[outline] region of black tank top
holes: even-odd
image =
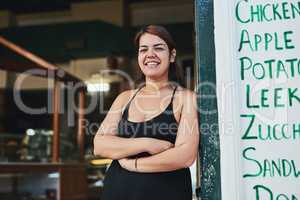
[[[135,122],[128,120],[128,114],[130,105],[135,96],[136,96],[142,87],[137,90],[137,91],[127,104],[123,112],[122,117],[118,126],[118,132],[120,137],[129,138],[149,137],[168,141],[174,144],[176,139],[178,124],[175,118],[173,110],[173,102],[175,91],[176,93],[177,85],[173,91],[172,96],[170,102],[166,108],[159,114],[148,120],[141,122]],[[147,156],[147,153],[142,153],[132,157],[138,157]]]
[[[101,200],[164,200],[168,199],[173,200],[192,200],[192,194],[191,177],[189,167],[167,172],[160,172],[146,173],[132,172],[122,168],[117,159],[113,161],[106,174],[104,181],[104,186],[101,197]],[[176,89],[175,86],[170,103],[165,110],[158,115],[149,120],[142,122],[133,122],[128,119],[128,111],[131,102],[141,88],[140,87],[125,108],[118,126],[120,137],[128,138],[149,137],[164,140],[175,143],[178,125],[173,112],[173,100]],[[132,158],[150,156],[147,152],[132,156]]]

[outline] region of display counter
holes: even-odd
[[[84,164],[78,164],[44,163],[13,163],[0,163],[0,198],[2,200],[4,196],[6,200],[15,199],[19,197],[31,199],[64,200],[86,200],[87,198],[86,170]]]

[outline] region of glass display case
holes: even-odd
[[[18,199],[27,200],[56,200],[59,198],[57,193],[59,189],[59,173],[55,172],[49,173],[39,173],[8,173],[0,174],[0,199],[11,200],[20,200]]]
[[[0,36],[0,42],[1,52],[14,56],[0,56],[0,69],[14,73],[21,73],[23,75],[37,75],[46,79],[52,79],[52,85],[47,88],[43,91],[23,91],[12,84],[8,87],[0,90],[0,199],[7,200],[47,199],[48,200],[87,200],[87,183],[85,163],[83,160],[84,150],[84,103],[86,87],[84,83],[78,78],[6,39]],[[61,95],[63,89],[72,90],[75,99],[72,103],[77,105],[75,127],[68,129],[65,124],[66,116],[61,114],[61,105],[67,103]],[[17,106],[15,99],[16,94],[20,95],[26,103],[30,104],[34,108],[38,108],[46,104],[48,109],[47,112],[41,115],[36,115],[31,112],[25,112]],[[32,70],[38,71],[40,73],[34,74]],[[71,85],[74,87],[63,87],[67,85]],[[17,80],[12,77],[12,81]]]
[[[87,198],[86,171],[85,164],[80,164],[76,163],[72,164],[60,163],[26,163],[16,162],[18,163],[9,162],[7,163],[0,163],[0,199],[11,200],[31,200],[35,199],[58,200],[86,200]]]

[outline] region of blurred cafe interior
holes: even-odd
[[[90,200],[99,199],[106,171],[111,160],[93,156],[93,137],[116,96],[122,91],[134,87],[133,83],[138,77],[136,53],[133,42],[134,35],[141,26],[149,24],[162,24],[171,32],[177,45],[178,58],[177,63],[182,67],[187,87],[193,89],[195,84],[194,49],[194,1],[190,0],[29,0],[25,1],[11,0],[1,0],[0,7],[0,200],[7,200]],[[191,169],[194,190],[198,183],[198,166],[196,162]]]

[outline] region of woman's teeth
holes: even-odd
[[[151,62],[147,63],[147,66],[151,68],[154,68],[158,66],[158,63],[154,62]]]

